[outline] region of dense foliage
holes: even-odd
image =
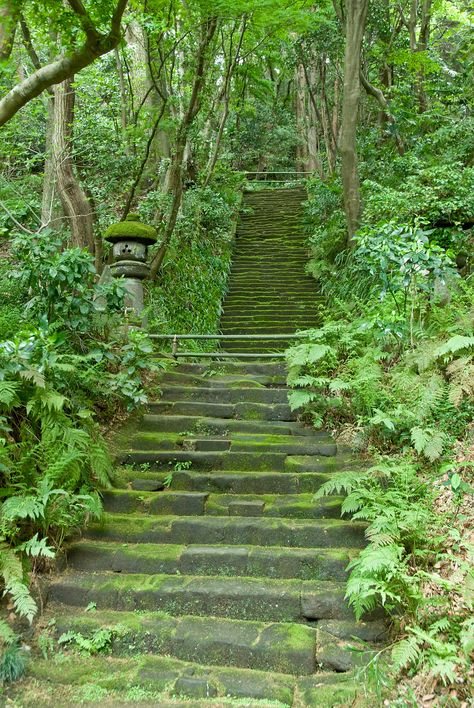
[[[324,325],[308,332],[287,354],[291,404],[316,425],[332,428],[342,444],[349,444],[367,457],[367,471],[358,469],[336,475],[316,495],[346,493],[342,513],[368,522],[368,546],[351,564],[346,596],[359,617],[383,605],[397,626],[393,644],[370,665],[379,688],[389,685],[385,668],[376,668],[390,652],[392,679],[406,671],[413,679],[399,696],[401,706],[410,700],[417,702],[431,680],[468,698],[472,652],[472,516],[473,475],[474,355],[472,252],[474,215],[472,159],[473,155],[471,117],[454,115],[450,105],[432,107],[440,122],[426,127],[427,115],[411,118],[420,131],[402,157],[376,144],[366,135],[361,151],[361,190],[363,205],[361,225],[347,249],[341,182],[337,175],[328,181],[311,180],[305,216],[311,253],[308,269],[318,281],[326,298],[321,313]]]
[[[317,427],[325,426],[367,457],[368,470],[334,478],[320,493],[345,492],[344,512],[369,522],[369,546],[352,564],[347,596],[359,615],[382,603],[397,620],[392,675],[412,677],[403,696],[388,688],[394,706],[422,700],[424,687],[446,683],[448,700],[463,701],[472,651],[472,551],[467,540],[472,531],[474,356],[472,254],[474,217],[474,170],[472,12],[465,2],[351,0],[313,5],[301,0],[160,2],[0,0],[0,533],[0,581],[14,612],[31,620],[37,608],[28,583],[50,560],[67,536],[101,513],[97,490],[108,485],[112,472],[102,432],[110,421],[144,402],[144,372],[152,368],[151,346],[145,334],[129,327],[121,314],[124,294],[121,284],[99,285],[99,278],[111,255],[101,237],[108,226],[133,211],[158,230],[158,241],[151,253],[152,276],[146,286],[146,314],[150,330],[160,333],[216,332],[230,264],[232,238],[245,172],[289,170],[309,174],[306,213],[310,258],[308,267],[325,297],[321,327],[307,332],[287,354],[292,406]],[[1,634],[7,646],[0,668],[0,682],[15,679],[25,666],[9,624],[1,623]],[[371,668],[383,689],[384,679],[375,659]]]

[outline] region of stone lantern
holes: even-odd
[[[158,236],[156,229],[139,221],[139,216],[134,213],[129,213],[125,220],[109,226],[104,235],[104,239],[113,245],[113,262],[110,268],[113,277],[124,277],[124,285],[127,292],[125,303],[126,308],[133,311],[137,316],[141,316],[144,306],[143,280],[148,276],[150,269],[146,262],[148,246],[154,245]]]

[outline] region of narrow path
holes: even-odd
[[[352,671],[383,638],[384,626],[377,620],[358,624],[343,599],[347,563],[364,544],[364,525],[340,519],[340,497],[315,502],[312,495],[333,472],[353,463],[348,450],[339,450],[328,434],[304,427],[289,409],[283,363],[181,364],[163,376],[161,399],[152,402],[123,453],[119,488],[104,494],[106,513],[103,524],[90,526],[84,538],[69,547],[67,568],[49,587],[49,613],[55,617],[58,633],[72,630],[88,637],[106,626],[110,631],[112,658],[95,664],[95,681],[109,686],[114,676],[128,684],[162,692],[164,699],[178,695],[196,699],[230,696],[264,703],[296,707],[349,705],[357,688]],[[82,670],[76,666],[73,678],[64,666],[49,667],[48,675],[59,682],[78,681]],[[256,299],[272,313],[273,297],[267,302],[263,290]],[[231,289],[222,328],[229,326]],[[236,265],[244,256],[241,241],[237,252]],[[38,661],[35,669],[39,675],[47,669]],[[85,611],[90,602],[95,611]]]

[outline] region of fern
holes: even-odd
[[[317,399],[319,395],[316,391],[299,390],[291,391],[288,395],[288,399],[290,407],[292,411],[303,407]]]
[[[12,496],[2,503],[1,516],[2,521],[9,522],[22,519],[26,519],[37,520],[44,515],[44,504],[34,495],[26,496]]]
[[[454,354],[458,354],[467,350],[474,349],[474,336],[455,335],[446,342],[437,348],[435,352],[435,356],[440,359],[442,359],[446,362],[451,360]]]
[[[55,551],[49,546],[47,544],[47,538],[38,539],[38,532],[33,537],[19,546],[17,550],[24,552],[28,556],[35,557],[42,556],[40,557],[55,558]]]
[[[411,440],[418,454],[422,454],[432,462],[440,458],[442,454],[446,439],[445,434],[441,431],[428,428],[415,427],[411,429]]]
[[[23,567],[20,559],[14,551],[3,544],[2,551],[0,555],[0,574],[3,578],[4,590],[4,594],[10,595],[15,610],[20,616],[24,617],[31,623],[37,611],[37,606],[30,593],[27,584],[25,584],[25,579]]]
[[[7,380],[0,380],[0,403],[7,409],[8,409],[18,402],[17,394],[19,390],[19,386],[16,382]]]
[[[472,357],[462,357],[451,362],[447,368],[447,372],[449,379],[449,388],[448,399],[455,407],[459,407],[465,397],[474,398],[474,366],[472,363]]]
[[[420,642],[418,638],[413,635],[396,643],[392,650],[392,660],[396,669],[400,670],[416,664],[421,656]]]

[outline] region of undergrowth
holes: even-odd
[[[103,426],[120,413],[132,410],[146,401],[142,376],[153,368],[151,360],[152,346],[146,334],[127,325],[122,316],[124,289],[117,280],[107,287],[97,285],[92,256],[84,250],[65,247],[60,237],[46,229],[36,234],[23,234],[13,240],[9,260],[9,277],[13,282],[12,292],[22,293],[22,317],[15,327],[3,320],[0,346],[0,586],[7,599],[10,614],[31,623],[38,610],[38,601],[30,589],[37,572],[47,569],[68,536],[102,515],[102,505],[98,490],[109,487],[114,473],[103,433]],[[26,660],[18,639],[6,621],[0,620],[0,645],[4,646],[0,665],[0,682],[12,681],[22,673]]]
[[[310,184],[306,213],[312,257],[308,266],[327,299],[321,309],[322,327],[306,331],[287,354],[290,406],[315,426],[331,429],[341,443],[349,444],[365,457],[367,470],[350,470],[332,476],[315,497],[344,493],[342,514],[367,523],[367,546],[350,562],[346,598],[360,619],[382,606],[394,625],[392,640],[369,664],[364,678],[372,677],[382,700],[388,696],[389,705],[418,705],[424,694],[434,695],[439,705],[467,705],[472,696],[474,566],[472,501],[474,477],[474,281],[470,268],[472,202],[468,186],[473,175],[458,162],[448,167],[426,166],[413,154],[399,160],[412,175],[404,181],[375,186],[366,180],[364,222],[350,249],[345,250],[345,227],[338,181]]]

